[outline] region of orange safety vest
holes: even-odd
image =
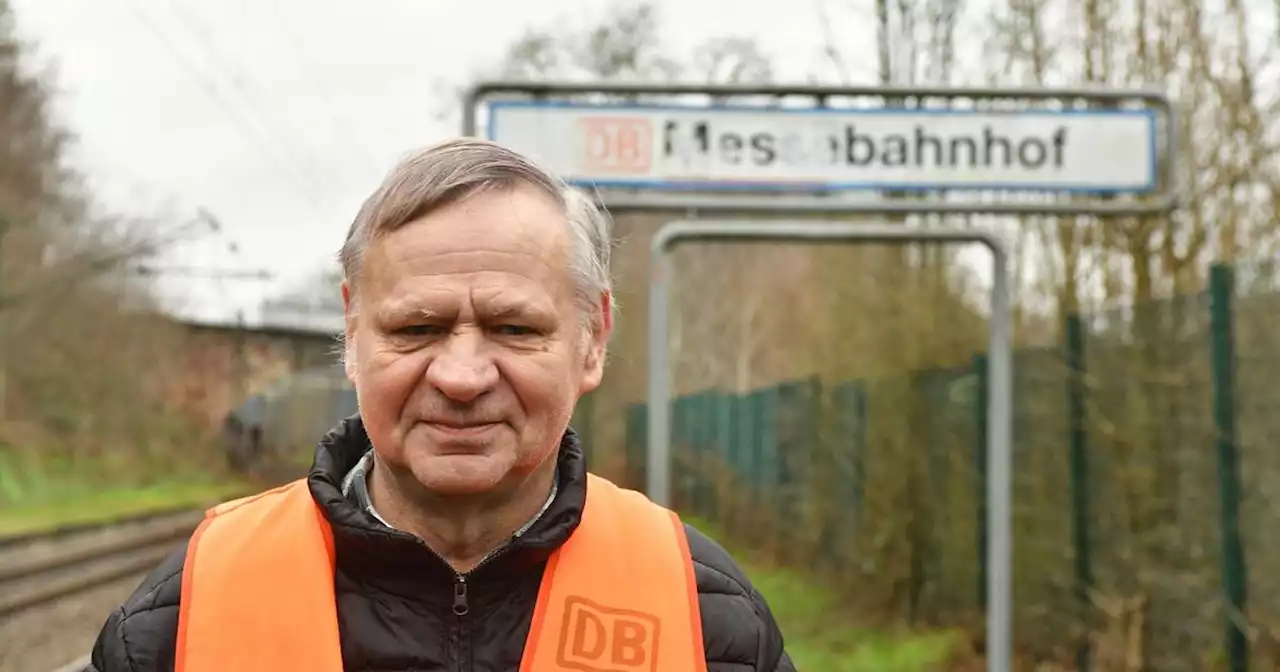
[[[343,669],[334,592],[334,548],[331,528],[303,479],[287,485],[212,508],[190,540],[184,568],[176,650],[176,672],[339,672]],[[582,521],[568,540],[551,556],[541,583],[519,672],[707,672],[693,567],[682,523],[675,513],[658,506],[639,494],[590,475]]]

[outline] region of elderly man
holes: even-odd
[[[215,508],[183,548],[162,564],[108,620],[92,652],[92,669],[101,672],[467,671],[504,672],[795,672],[768,606],[733,560],[718,545],[647,499],[588,473],[579,439],[567,425],[578,398],[600,385],[612,319],[608,218],[591,201],[518,154],[484,140],[460,139],[428,148],[403,160],[361,208],[342,248],[346,370],[357,390],[360,411],[321,439],[308,479]]]

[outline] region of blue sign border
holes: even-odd
[[[1024,117],[1033,116],[1056,117],[1077,115],[1098,116],[1138,116],[1147,118],[1150,156],[1147,184],[1136,187],[1120,187],[1064,186],[1058,183],[1032,184],[983,184],[961,183],[903,184],[873,182],[759,183],[700,181],[667,181],[647,179],[630,180],[626,179],[595,180],[573,179],[566,180],[575,186],[590,188],[621,188],[678,191],[755,192],[833,192],[881,190],[916,192],[942,190],[965,191],[999,191],[1097,195],[1150,194],[1158,189],[1158,149],[1156,111],[1151,109],[1129,110],[1039,110],[1013,111],[898,109],[781,108],[761,106],[725,105],[690,106],[629,103],[624,105],[588,104],[563,101],[494,101],[483,104],[487,111],[486,139],[496,140],[496,113],[505,108],[548,108],[625,111],[630,110],[730,113],[757,113],[807,115],[878,115],[885,114],[931,116],[958,115],[1011,116]]]

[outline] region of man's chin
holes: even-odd
[[[498,488],[510,471],[509,460],[493,455],[471,453],[438,455],[427,457],[420,456],[412,460],[412,470],[416,479],[426,490],[441,496],[465,496],[486,494]]]

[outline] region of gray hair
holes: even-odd
[[[430,213],[478,193],[529,185],[550,198],[563,209],[572,239],[569,267],[582,311],[592,320],[590,327],[598,328],[599,303],[603,292],[611,292],[610,264],[612,223],[607,213],[588,195],[567,185],[563,180],[517,152],[483,139],[463,137],[415,151],[403,158],[390,172],[376,191],[365,201],[349,230],[339,255],[344,277],[353,286],[358,282],[367,247],[374,240]]]

